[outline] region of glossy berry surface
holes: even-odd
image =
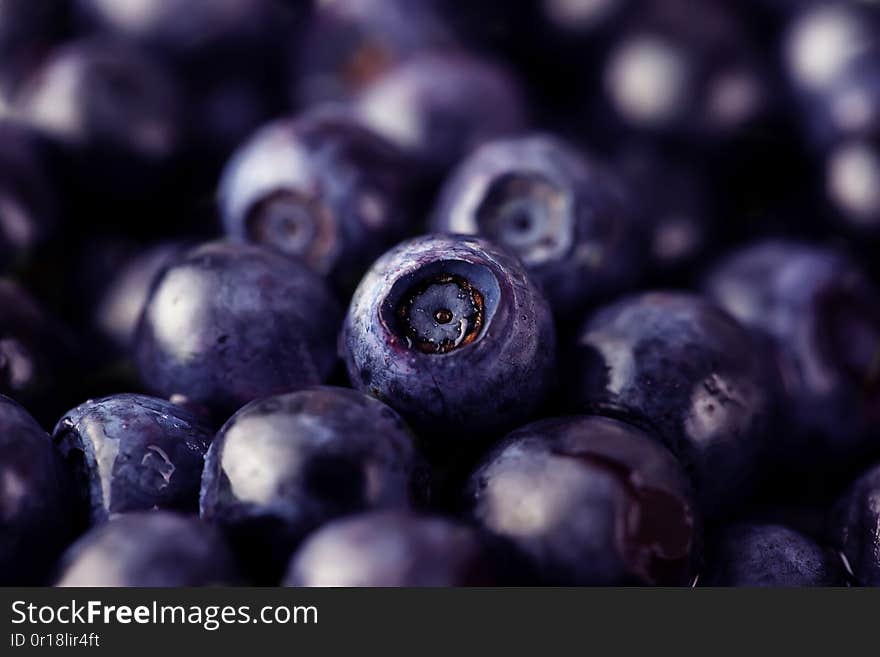
[[[830,521],[830,538],[833,545],[840,550],[848,568],[859,585],[866,586],[880,586],[880,467],[874,466],[857,479],[841,498],[832,510]]]
[[[752,483],[770,436],[774,399],[774,382],[767,357],[760,348],[760,342],[728,314],[700,296],[685,293],[654,292],[628,297],[601,309],[582,326],[572,356],[571,400],[574,408],[626,418],[656,434],[681,461],[695,484],[702,508],[711,514],[737,501]]]
[[[147,302],[137,334],[135,347],[138,366],[147,385],[164,396],[179,394],[220,413],[231,413],[252,399],[325,381],[335,363],[336,338],[341,312],[329,287],[304,264],[259,246],[217,243],[196,247],[170,266],[156,283]]]
[[[204,457],[213,435],[198,419],[171,402],[141,395],[118,394],[82,404],[65,414],[54,429],[53,439],[69,466],[82,494],[87,496],[86,505],[92,523],[99,523],[116,514],[142,510],[163,509],[196,512]]]
[[[427,53],[416,56],[397,66],[368,87],[357,100],[355,110],[358,117],[375,130],[417,158],[431,170],[443,171],[454,164],[483,142],[524,131],[527,125],[527,109],[518,84],[509,71],[493,63],[462,53]]]
[[[6,586],[44,583],[59,553],[74,536],[73,510],[71,503],[72,487],[60,455],[55,449],[48,435],[23,408],[7,397],[0,395],[0,481],[4,482],[0,494],[0,584]]]
[[[95,528],[74,543],[62,559],[58,578],[54,585],[60,587],[183,587],[233,585],[241,580],[232,554],[219,532],[194,517],[161,511],[125,514]]]
[[[372,261],[407,232],[410,221],[407,211],[407,178],[410,174],[408,162],[396,147],[337,110],[327,108],[317,110],[295,119],[280,120],[263,127],[235,153],[225,169],[219,188],[219,203],[225,231],[231,238],[257,243],[300,258],[320,274],[328,276],[342,289],[352,288]]]
[[[260,571],[256,575],[277,583],[291,550],[311,530],[334,517],[375,508],[407,508],[416,499],[420,465],[412,435],[398,415],[379,401],[349,389],[320,387],[254,401],[231,417],[213,441],[205,463],[200,504],[202,517],[223,527],[241,551],[251,554],[251,566]]]
[[[575,416],[538,421],[512,433],[484,460],[472,477],[467,493],[475,519],[488,530],[509,540],[536,564],[540,579],[549,584],[603,585],[646,584],[689,585],[696,572],[700,539],[700,520],[686,475],[670,453],[652,437],[632,426],[612,419],[592,416]]]
[[[880,416],[880,377],[875,366],[880,349],[880,295],[866,274],[848,256],[833,249],[786,241],[768,241],[751,246],[731,255],[708,277],[707,290],[714,299],[745,325],[759,331],[771,341],[782,374],[783,400],[788,408],[789,428],[795,430],[799,457],[812,464],[855,457],[871,438]]]
[[[776,587],[839,586],[844,584],[842,565],[834,552],[829,548],[821,546],[802,534],[781,525],[743,524],[726,528],[718,538],[701,583],[710,586]]]
[[[401,511],[383,511],[344,518],[330,523],[309,536],[291,560],[284,582],[286,586],[381,587],[422,586],[460,586],[490,584],[488,554],[479,534],[471,527],[441,517],[423,516]]]
[[[430,235],[402,243],[377,260],[360,284],[351,302],[341,340],[350,379],[355,387],[387,402],[422,432],[445,444],[467,439],[479,441],[528,418],[536,411],[551,383],[555,358],[555,338],[549,308],[540,291],[534,286],[517,259],[487,241],[476,238]]]
[[[537,135],[496,141],[484,145],[459,165],[444,186],[432,219],[432,228],[439,232],[483,235],[518,256],[549,299],[554,312],[564,316],[576,313],[592,303],[622,291],[635,283],[640,272],[645,251],[644,241],[621,182],[600,163],[591,161],[557,138]]]

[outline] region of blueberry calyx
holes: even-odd
[[[441,271],[416,285],[406,293],[396,309],[401,328],[409,346],[427,354],[444,354],[472,343],[477,339],[485,322],[484,295],[462,276]]]

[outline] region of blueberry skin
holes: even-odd
[[[196,513],[204,458],[213,435],[197,418],[175,404],[161,399],[135,394],[117,394],[105,398],[88,401],[65,414],[55,427],[53,439],[69,464],[85,498],[91,524],[98,524],[119,513],[155,509],[163,509]]]
[[[356,101],[355,112],[366,124],[417,158],[431,171],[444,171],[483,142],[522,132],[527,128],[527,106],[517,81],[508,70],[492,62],[464,52],[430,52],[415,56],[400,64],[368,87]]]
[[[456,42],[455,36],[433,0],[414,2],[407,0],[333,0],[317,5],[303,32],[303,38],[296,48],[297,71],[294,93],[300,103],[311,105],[319,102],[348,100],[395,65],[422,50],[448,47]]]
[[[767,587],[796,587],[843,586],[844,580],[840,562],[832,551],[819,545],[806,536],[781,525],[741,524],[726,528],[718,538],[701,583],[710,586]]]
[[[488,554],[479,534],[471,527],[442,517],[424,516],[405,511],[393,510],[366,513],[330,522],[309,536],[291,559],[284,581],[285,587],[442,587],[488,585],[491,581]]]
[[[833,508],[830,517],[830,535],[832,544],[839,550],[857,583],[863,586],[880,586],[880,466],[874,466],[857,479],[838,501]]]
[[[194,517],[166,511],[154,511],[124,514],[91,530],[70,547],[63,557],[55,587],[170,587],[235,585],[242,582],[232,553],[219,532]]]
[[[341,289],[352,289],[364,271],[375,258],[405,235],[408,228],[409,161],[389,142],[365,128],[339,108],[322,107],[295,118],[278,120],[265,126],[239,148],[226,166],[220,184],[218,200],[226,234],[236,240],[258,243],[301,258],[321,275],[327,276]]]
[[[342,312],[327,285],[304,264],[259,246],[214,242],[192,249],[167,269],[156,282],[145,307],[135,339],[135,357],[144,383],[167,398],[177,393],[219,414],[227,416],[252,399],[308,386],[326,380],[336,361],[336,338]]]
[[[553,381],[555,366],[555,331],[548,304],[515,257],[483,239],[460,236],[427,235],[401,243],[377,260],[363,279],[353,297],[344,325],[341,344],[351,383],[358,389],[378,397],[400,412],[422,436],[442,447],[482,442],[534,416]]]
[[[231,537],[237,549],[248,556],[247,560],[259,581],[278,582],[293,548],[307,533],[333,517],[375,508],[407,508],[415,498],[422,470],[412,434],[394,410],[361,393],[344,388],[318,387],[254,401],[232,416],[217,435],[208,452],[203,475],[200,504],[202,518],[220,525]]]
[[[555,137],[543,135],[493,141],[481,147],[457,167],[444,186],[432,218],[432,229],[439,232],[482,235],[506,248],[521,259],[536,282],[542,286],[555,314],[567,317],[604,298],[617,294],[633,285],[640,274],[645,254],[645,241],[620,181],[601,165],[588,159]]]
[[[488,530],[511,541],[536,564],[540,579],[547,584],[576,585],[688,585],[694,578],[701,541],[700,523],[688,479],[672,455],[652,437],[625,422],[594,416],[574,416],[538,421],[512,433],[490,453],[472,476],[467,492],[475,519]]]
[[[601,309],[582,326],[571,356],[572,373],[569,388],[574,409],[621,417],[647,428],[667,445],[692,477],[702,509],[709,515],[725,510],[749,491],[764,457],[773,421],[776,381],[761,343],[724,311],[694,293],[652,292],[626,297]]]
[[[126,260],[114,273],[112,278],[102,292],[96,306],[94,314],[94,324],[103,337],[120,350],[129,350],[133,339],[144,307],[155,279],[172,263],[184,253],[188,247],[184,242],[175,241],[161,243],[142,250]]]
[[[768,338],[782,373],[783,395],[789,436],[787,460],[794,454],[807,465],[822,465],[827,468],[836,462],[855,460],[880,419],[880,379],[871,367],[880,349],[880,295],[860,268],[845,255],[829,248],[788,241],[770,240],[748,246],[728,257],[707,278],[705,288],[710,296],[741,322]]]
[[[60,456],[48,436],[25,409],[7,397],[0,395],[0,480],[5,484],[0,494],[0,586],[42,584],[54,561],[72,537],[75,529],[70,501],[72,494],[71,484]]]

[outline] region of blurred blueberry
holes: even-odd
[[[65,414],[55,427],[53,438],[69,465],[85,499],[91,522],[97,524],[118,513],[143,510],[162,509],[196,512],[204,457],[213,436],[198,419],[178,406],[164,400],[135,394],[117,394],[100,399],[88,401]]]
[[[880,295],[857,264],[834,249],[776,240],[760,242],[736,252],[716,268],[707,279],[706,288],[710,296],[745,325],[760,332],[771,341],[781,371],[788,437],[782,442],[784,463],[812,477],[813,467],[820,465],[829,470],[841,461],[857,460],[880,419],[880,375],[877,365],[880,354]]]
[[[8,397],[0,395],[0,513],[0,586],[43,584],[57,556],[74,536],[74,522],[71,485],[60,456],[55,449],[48,435],[24,409]]]
[[[839,549],[847,567],[858,583],[864,586],[880,586],[880,466],[875,466],[863,474],[840,499],[832,511],[830,523],[831,539],[834,545]]]
[[[196,518],[165,511],[154,511],[122,515],[93,529],[77,541],[65,554],[55,586],[62,587],[186,587],[230,585],[240,583],[240,578],[232,554],[219,533]]]
[[[478,234],[496,242],[519,257],[536,282],[540,283],[556,315],[570,316],[595,303],[629,288],[635,283],[643,265],[645,246],[638,224],[621,183],[599,163],[589,160],[557,138],[546,136],[530,136],[491,142],[478,149],[456,169],[441,192],[432,220],[432,228],[437,231],[458,234]]]
[[[765,454],[775,407],[775,382],[769,357],[759,341],[728,314],[700,296],[681,292],[651,292],[624,298],[601,309],[582,326],[570,358],[571,376],[568,387],[575,409],[621,417],[646,428],[659,437],[679,459],[694,482],[701,507],[709,515],[724,511],[749,494]]]
[[[336,340],[342,311],[326,284],[302,263],[258,246],[215,242],[197,247],[173,262],[156,281],[143,312],[135,340],[135,355],[140,372],[147,385],[167,397],[177,393],[220,414],[229,414],[252,399],[320,383],[328,377],[336,361]]]
[[[492,567],[486,547],[479,534],[468,526],[441,517],[421,516],[405,511],[377,511],[338,520],[329,523],[309,536],[292,558],[284,582],[286,586],[331,587],[410,587],[490,585]]]
[[[699,583],[712,586],[772,587],[840,586],[844,584],[842,565],[834,552],[819,545],[806,536],[784,526],[756,524],[741,524],[726,528],[717,539],[704,576]]]
[[[375,508],[406,508],[416,498],[421,466],[409,431],[395,411],[367,396],[345,388],[319,387],[255,401],[241,409],[224,425],[212,444],[206,460],[200,502],[202,517],[224,528],[260,581],[277,582],[292,550],[307,533],[333,517]]]
[[[700,524],[687,477],[672,455],[654,439],[633,426],[608,418],[580,416],[539,421],[513,432],[487,457],[472,477],[468,491],[474,516],[486,529],[508,539],[536,563],[539,575],[545,583],[571,585],[689,585],[695,576],[700,545]]]
[[[523,131],[527,125],[526,102],[512,73],[498,64],[463,52],[423,53],[405,61],[372,83],[357,100],[356,113],[366,124],[426,164],[429,170],[442,172],[483,142]]]
[[[331,0],[318,3],[306,26],[295,56],[298,62],[295,95],[299,101],[308,105],[323,101],[349,99],[399,62],[419,51],[453,45],[457,41],[433,0]]]
[[[532,417],[544,399],[554,375],[555,355],[554,327],[548,304],[514,257],[483,239],[449,236],[428,235],[402,243],[376,261],[356,291],[345,322],[341,345],[353,386],[386,402],[444,450],[463,442],[480,443]]]
[[[825,160],[825,182],[826,194],[843,226],[852,230],[857,234],[864,234],[868,236],[880,236],[880,140],[875,139],[852,139],[843,141],[831,148]]]
[[[336,108],[321,108],[294,119],[279,120],[262,128],[237,151],[227,165],[220,184],[219,203],[225,230],[233,238],[258,243],[301,258],[320,274],[329,276],[340,289],[352,288],[373,260],[404,235],[410,222],[407,206],[409,163],[393,145],[361,126]]]

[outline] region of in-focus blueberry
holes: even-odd
[[[694,482],[701,507],[711,515],[746,496],[761,464],[770,435],[775,403],[775,381],[767,352],[761,349],[761,343],[727,313],[698,295],[673,292],[653,292],[627,297],[601,309],[582,326],[569,362],[572,373],[568,391],[576,409],[625,418],[655,433],[679,459]]]
[[[591,416],[577,416],[539,421],[511,433],[484,461],[471,478],[468,495],[476,520],[488,530],[511,541],[535,563],[539,576],[545,583],[572,585],[688,585],[695,577],[700,546],[700,524],[687,477],[670,452],[656,440],[635,427],[613,419]]]
[[[307,533],[333,517],[375,508],[406,508],[417,499],[423,473],[413,437],[396,412],[369,396],[344,388],[320,387],[254,401],[230,418],[214,440],[206,458],[201,495],[201,517],[224,528],[259,581],[278,582],[293,548]]]
[[[124,514],[91,530],[70,547],[62,560],[55,586],[62,587],[184,587],[234,585],[241,581],[232,553],[220,533],[197,518],[166,511],[153,511]]]
[[[711,553],[707,558],[707,569],[699,583],[711,586],[767,587],[839,586],[844,584],[842,565],[833,551],[820,545],[801,533],[780,525],[748,524],[739,524],[724,529],[716,539]]]
[[[219,188],[219,204],[226,233],[233,238],[261,244],[300,258],[321,274],[329,276],[340,289],[351,289],[376,257],[406,234],[410,221],[407,210],[411,166],[403,154],[389,142],[362,126],[338,108],[318,108],[295,119],[278,120],[262,128],[237,151],[226,166]]]
[[[633,285],[641,270],[645,250],[639,227],[620,182],[603,166],[586,158],[557,138],[546,136],[529,136],[491,142],[478,149],[455,170],[442,191],[432,221],[432,228],[440,232],[481,235],[499,244],[518,256],[546,294],[556,315],[567,316]]]
[[[492,567],[485,543],[477,531],[466,525],[442,517],[422,516],[404,511],[378,511],[340,519],[327,524],[309,536],[292,558],[284,582],[285,586],[334,587],[404,587],[490,585]]]
[[[162,399],[133,394],[118,394],[100,399],[88,401],[65,414],[55,427],[53,438],[71,469],[92,524],[99,523],[116,514],[133,511],[163,509],[196,512],[205,453],[214,435],[197,418],[178,406]]]
[[[532,417],[542,403],[555,373],[555,331],[548,304],[515,257],[483,239],[458,236],[427,235],[401,243],[376,261],[356,291],[343,328],[342,346],[351,382],[358,389],[380,398],[401,413],[418,431],[446,448],[465,442],[480,443]]]
[[[880,466],[874,466],[857,479],[839,500],[832,510],[830,522],[830,537],[833,545],[839,549],[847,567],[858,584],[865,586],[880,586]]]
[[[56,558],[73,537],[75,531],[72,499],[72,488],[61,458],[47,434],[25,410],[11,399],[0,395],[0,514],[0,586],[43,584]]]
[[[418,55],[402,63],[370,85],[357,100],[356,113],[369,126],[414,156],[431,171],[443,171],[483,142],[521,132],[527,127],[526,103],[517,82],[508,70],[492,62],[464,52],[435,52]]]
[[[324,382],[336,363],[336,340],[342,312],[326,283],[303,263],[257,245],[214,243],[196,247],[169,266],[156,282],[144,310],[135,341],[137,365],[147,386],[167,397],[177,393],[220,414],[230,414],[252,399]]]
[[[781,370],[788,436],[782,458],[791,465],[803,463],[808,473],[819,464],[828,469],[841,460],[849,462],[857,458],[880,420],[880,372],[876,366],[880,349],[880,294],[857,264],[846,255],[829,248],[794,242],[772,240],[753,244],[729,256],[707,279],[706,288],[710,296],[741,322],[769,339]]]

